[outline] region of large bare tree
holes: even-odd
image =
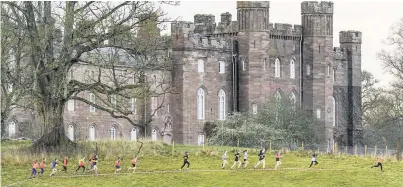
[[[70,142],[65,135],[63,123],[63,113],[66,103],[70,100],[83,102],[99,110],[109,113],[112,117],[125,119],[133,125],[145,128],[159,108],[163,107],[164,101],[172,92],[170,73],[172,66],[166,54],[170,44],[170,37],[160,37],[159,31],[164,23],[169,21],[162,10],[158,8],[158,2],[135,1],[115,2],[82,2],[70,1],[58,3],[54,2],[2,2],[2,33],[9,29],[9,46],[16,55],[17,63],[14,75],[21,75],[31,83],[20,82],[15,84],[12,76],[2,76],[2,82],[9,82],[14,85],[14,92],[20,93],[25,103],[29,103],[34,110],[37,118],[46,130],[34,146],[39,147],[59,146]],[[140,124],[129,116],[134,112],[128,104],[134,97],[139,102],[146,106],[150,97],[163,98],[153,110],[143,114],[152,113]],[[2,67],[11,67],[10,62],[2,59]],[[83,92],[91,92],[93,97],[83,97]],[[25,68],[29,73],[21,74],[20,70]],[[2,52],[10,49],[2,45]],[[169,2],[162,3],[174,4]],[[10,108],[4,110],[10,111]]]

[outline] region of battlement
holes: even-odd
[[[189,46],[193,46],[193,49],[214,50],[223,51],[231,51],[232,49],[232,40],[228,38],[224,38],[208,36],[203,36],[200,34],[197,33],[189,37],[189,42],[192,44]]]
[[[232,20],[232,15],[228,12],[224,12],[226,13],[222,13],[221,16],[221,20],[220,20],[222,25],[228,25],[230,24]]]
[[[182,32],[185,33],[193,32],[193,31],[195,28],[195,26],[193,22],[181,21],[175,21],[177,22],[172,22],[171,25],[171,31],[172,35],[174,33]]]
[[[268,1],[237,1],[237,9],[242,8],[270,8],[270,2]]]
[[[305,1],[301,3],[301,14],[333,14],[333,10],[334,6],[333,7],[333,2],[327,1],[323,1],[319,2],[315,1]]]
[[[343,60],[347,59],[347,50],[348,49],[339,47],[335,47],[333,48],[334,54],[334,59],[337,60]]]
[[[356,31],[350,30],[348,31],[340,31],[339,34],[339,42],[342,43],[357,43],[361,44],[362,42],[362,33],[360,31]]]
[[[283,35],[288,36],[297,35],[301,35],[302,33],[302,26],[300,25],[295,25],[284,23],[270,23],[269,26],[269,30],[271,35]]]
[[[195,27],[194,32],[197,33],[201,33],[205,34],[214,33],[215,27],[216,29],[215,16],[211,14],[196,14],[194,17],[194,21]]]

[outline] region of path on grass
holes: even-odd
[[[188,170],[184,169],[185,170],[165,170],[145,171],[129,172],[125,172],[114,174],[115,173],[102,174],[98,174],[98,176],[108,176],[121,175],[140,174],[161,173],[177,173],[190,172],[194,173],[199,172],[226,172],[247,171],[275,171],[275,169],[244,169],[236,170],[238,169],[230,170],[226,169],[206,170],[191,170],[193,169]],[[281,170],[297,170],[301,171],[314,170],[337,171],[343,171],[343,169],[330,169],[300,168],[281,168]],[[78,175],[80,174],[72,174],[74,175],[54,176],[51,178],[73,178],[80,177],[97,176],[94,174],[84,174]],[[8,187],[16,185],[21,184],[30,180],[31,179],[27,179],[21,181],[4,186],[4,187]]]

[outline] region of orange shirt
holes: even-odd
[[[63,164],[65,166],[67,166],[67,159],[64,159]]]
[[[382,161],[381,156],[378,156],[378,162],[381,163]]]
[[[40,164],[40,168],[44,168],[44,163],[43,160]]]
[[[120,166],[120,160],[117,160],[115,166]]]
[[[132,160],[132,164],[136,164],[136,158],[133,158]]]
[[[32,166],[32,168],[36,169],[38,166],[38,164],[37,163],[33,163]]]

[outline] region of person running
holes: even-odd
[[[135,155],[132,159],[131,164],[132,162],[132,168],[128,168],[130,169],[128,170],[133,169],[133,174],[135,172],[136,168],[137,157]]]
[[[98,175],[98,169],[97,165],[98,161],[98,155],[95,155],[93,159],[93,169],[96,175],[97,177]]]
[[[89,172],[93,171],[93,164],[94,156],[92,155],[90,155],[89,162],[90,166],[90,170],[87,171]]]
[[[65,171],[66,174],[67,172],[68,158],[69,157],[64,157],[63,162],[63,170],[59,171],[62,172],[60,171]]]
[[[184,162],[180,170],[182,170],[182,169],[185,165],[186,163],[187,165],[187,170],[189,170],[190,162],[188,161],[189,157],[189,153],[187,152],[186,151],[184,157],[183,155],[184,161]]]
[[[38,166],[38,164],[37,160],[35,160],[32,165],[32,171],[31,175],[29,179],[35,178],[37,171],[36,170]]]
[[[236,154],[235,155],[235,159],[234,163],[231,167],[230,169],[232,170],[232,169],[238,162],[238,166],[237,169],[240,168],[241,164],[241,162],[239,160],[240,154],[240,150],[237,150]]]
[[[224,154],[222,156],[222,161],[223,161],[222,165],[222,169],[224,169],[226,164],[228,164],[227,159],[227,150],[225,150]]]
[[[382,159],[382,153],[380,153],[377,158],[377,163],[378,161],[377,165],[373,166],[371,166],[371,168],[376,167],[380,167],[382,172],[383,172]]]
[[[121,170],[120,163],[121,163],[121,159],[119,156],[117,160],[115,163],[115,169],[116,167],[115,171],[115,174]]]
[[[39,166],[41,170],[39,174],[40,178],[43,174],[44,172],[45,163],[46,159],[44,157]]]
[[[261,162],[263,165],[263,167],[261,168],[265,169],[265,150],[263,147],[260,151],[258,157],[259,155],[259,160],[255,166],[254,167],[255,170],[260,164]]]
[[[57,165],[57,159],[54,159],[54,160],[51,165],[52,171],[50,175],[48,176],[54,176],[54,175],[57,171],[57,167],[56,169]]]
[[[248,159],[248,151],[246,150],[244,150],[244,155],[243,156],[244,162],[242,164],[244,167],[245,169],[248,164],[249,163],[247,159]]]
[[[317,160],[317,155],[315,151],[314,152],[312,156],[311,163],[309,168],[311,168],[313,164],[314,163],[315,163],[315,167],[318,163]]]
[[[275,169],[276,171],[281,164],[280,157],[281,159],[280,151],[278,151],[278,153],[276,155],[276,164]]]
[[[83,173],[84,173],[86,168],[85,167],[85,158],[81,158],[83,159],[79,160],[79,165],[75,172],[79,171],[80,168],[83,168]]]

